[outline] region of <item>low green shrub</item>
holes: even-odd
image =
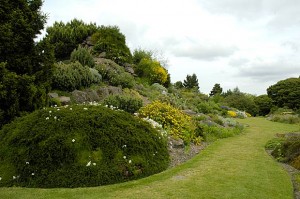
[[[18,119],[2,128],[0,132],[0,187],[9,186],[38,187],[50,188],[53,187],[79,187],[96,186],[121,182],[148,176],[162,171],[168,167],[169,159],[166,139],[161,139],[161,134],[146,122],[125,112],[113,110],[100,106],[88,106],[78,105],[76,106],[49,108],[34,112],[24,117]]]
[[[274,150],[277,146],[282,145],[282,144],[285,140],[284,138],[280,137],[281,138],[277,137],[279,138],[274,138],[270,140],[266,143],[265,148],[269,150]]]
[[[98,72],[86,66],[83,66],[78,62],[68,64],[60,63],[55,64],[53,77],[52,80],[52,85],[53,89],[57,89],[65,91],[72,91],[76,89],[78,89],[82,87],[88,87],[92,85],[92,84],[96,84],[101,82],[101,75],[96,73]]]
[[[300,119],[299,115],[287,114],[274,114],[269,117],[269,120],[276,122],[285,123],[291,124],[295,124],[300,123]]]
[[[294,133],[296,134],[292,134],[285,137],[284,140],[278,143],[272,152],[272,155],[279,160],[284,162],[291,163],[294,161],[296,162],[297,159],[300,154],[300,134]]]
[[[199,140],[195,134],[195,131],[196,127],[191,117],[187,115],[178,109],[175,108],[169,104],[158,101],[155,101],[143,107],[139,110],[139,116],[142,118],[149,118],[157,122],[163,126],[163,128],[167,130],[168,134],[173,137],[182,139],[187,145],[192,141],[200,142],[199,141]]]
[[[123,67],[110,60],[104,60],[101,64],[97,64],[94,68],[100,73],[103,78],[103,80],[107,81],[110,85],[115,86],[121,86],[124,88],[131,88],[133,87],[135,83],[134,78],[131,74],[127,73]]]
[[[76,62],[77,61],[83,65],[83,66],[87,66],[91,68],[93,68],[95,66],[95,62],[93,57],[91,53],[90,54],[90,50],[84,47],[79,46],[76,50],[75,48],[71,54],[70,59],[72,62]]]
[[[104,101],[104,104],[110,107],[115,107],[116,109],[120,109],[130,113],[134,113],[136,112],[142,107],[143,103],[142,99],[134,96],[131,96],[126,94],[124,95],[111,95],[107,97]]]
[[[229,127],[212,126],[206,125],[202,125],[203,137],[205,141],[210,142],[220,139],[231,137],[232,137],[239,134],[243,131],[243,126],[241,125],[237,125],[239,126],[229,128]]]

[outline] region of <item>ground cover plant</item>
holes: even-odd
[[[48,187],[78,187],[95,186],[126,181],[151,175],[162,171],[168,167],[169,158],[166,140],[162,138],[160,133],[153,128],[146,122],[123,111],[114,110],[101,106],[88,106],[78,105],[76,106],[48,108],[34,112],[7,125],[0,131],[0,186]]]
[[[277,143],[272,145],[268,144],[270,150],[272,150],[272,155],[279,161],[287,163],[291,165],[297,169],[300,169],[300,133],[293,133],[283,136],[285,137],[277,138],[276,138],[272,140],[277,140]],[[273,141],[269,141],[270,144]]]
[[[262,118],[256,118],[252,117],[238,121],[248,125],[244,134],[226,139],[219,140],[211,144],[197,156],[191,160],[183,164],[159,174],[135,181],[112,185],[87,188],[65,189],[43,189],[11,188],[0,188],[0,198],[41,198],[45,199],[50,198],[100,198],[140,198],[231,198],[235,199],[246,198],[260,198],[289,199],[293,199],[293,190],[289,175],[264,151],[264,144],[278,133],[295,131],[300,128],[296,125],[270,122]]]

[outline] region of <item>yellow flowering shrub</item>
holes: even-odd
[[[182,139],[187,143],[191,142],[192,141],[197,141],[198,145],[199,143],[199,138],[195,137],[194,133],[196,128],[196,127],[191,117],[187,115],[178,109],[166,103],[158,101],[155,101],[142,108],[139,111],[139,116],[143,118],[150,118],[162,125],[163,128],[167,130],[168,134],[176,138],[178,138]]]
[[[234,111],[227,111],[227,113],[229,116],[234,118],[237,117],[237,113]]]

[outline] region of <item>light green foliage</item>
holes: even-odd
[[[110,59],[119,64],[130,63],[132,62],[132,56],[130,51],[126,44],[126,40],[124,35],[120,32],[120,29],[116,26],[102,26],[92,35],[91,39],[94,44],[94,48],[93,49],[95,53],[100,53],[105,52],[106,54],[106,58]]]
[[[269,116],[268,119],[274,122],[278,122],[291,124],[295,124],[300,123],[300,119],[299,115],[295,114],[296,115],[290,114],[273,114]]]
[[[72,51],[88,37],[97,31],[99,27],[95,26],[97,25],[92,23],[88,24],[85,23],[81,20],[74,19],[69,22],[65,23],[61,22],[56,22],[51,26],[46,29],[47,33],[46,37],[42,40],[46,40],[50,42],[55,48],[55,56],[57,60],[61,60],[68,59]]]
[[[287,78],[289,79],[282,80],[271,86],[267,89],[268,96],[271,98],[274,104],[275,105],[282,108],[286,106],[287,107],[291,109],[299,109],[300,107],[300,78]]]
[[[143,107],[139,110],[139,117],[144,118],[148,118],[152,119],[162,125],[164,129],[168,131],[169,135],[175,137],[175,138],[179,138],[184,140],[186,144],[188,144],[192,141],[199,141],[198,136],[195,135],[195,131],[196,127],[191,117],[185,114],[181,111],[177,109],[166,103],[164,103],[159,101],[155,101]]]
[[[83,65],[83,66],[87,66],[91,68],[93,68],[95,66],[95,62],[93,57],[89,49],[82,47],[79,44],[79,46],[76,50],[75,48],[71,54],[70,59],[72,62],[76,62],[77,61]]]
[[[116,86],[121,86],[124,88],[131,88],[134,86],[135,82],[134,78],[131,74],[127,73],[123,67],[110,60],[103,60],[101,64],[97,64],[94,68],[102,75],[103,80],[107,82],[111,85]]]
[[[114,108],[123,110],[130,113],[134,113],[136,112],[142,107],[143,103],[143,102],[140,96],[135,95],[131,95],[129,94],[133,92],[128,92],[130,93],[127,93],[119,95],[111,95],[107,97],[104,101],[104,104],[108,106],[109,107],[114,107]]]
[[[169,159],[166,140],[160,139],[161,134],[153,128],[146,122],[125,112],[112,110],[101,106],[86,106],[78,105],[76,106],[49,108],[34,112],[24,117],[18,119],[8,125],[4,126],[0,132],[0,187],[6,186],[41,187],[47,188],[58,187],[82,187],[95,186],[123,182],[148,176],[163,171],[168,167]]]
[[[98,72],[86,66],[82,66],[79,62],[75,62],[76,63],[65,64],[63,63],[59,63],[55,64],[55,66],[52,85],[54,89],[57,89],[65,91],[72,91],[76,89],[87,87],[91,86],[92,84],[96,84],[101,82],[101,75],[97,73]]]
[[[144,58],[138,63],[140,64],[136,65],[135,71],[138,76],[144,78],[147,82],[148,80],[149,84],[158,83],[164,85],[169,81],[168,78],[168,73],[166,69],[162,67],[160,63],[158,61],[150,59]]]
[[[154,58],[154,53],[151,51],[149,51],[141,49],[135,49],[133,53],[133,63],[137,65],[140,63],[142,59],[144,59],[153,60]]]

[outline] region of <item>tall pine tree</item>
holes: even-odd
[[[199,90],[199,86],[198,81],[196,74],[192,74],[194,75],[187,75],[186,78],[183,83],[183,86],[188,89],[194,89],[198,91]]]
[[[54,61],[53,50],[46,40],[37,44],[34,40],[43,28],[46,21],[46,15],[40,11],[42,4],[42,0],[1,0],[0,9],[0,96],[0,127],[14,118],[24,112],[32,111],[47,104],[47,94],[50,89],[50,85],[51,69]]]

